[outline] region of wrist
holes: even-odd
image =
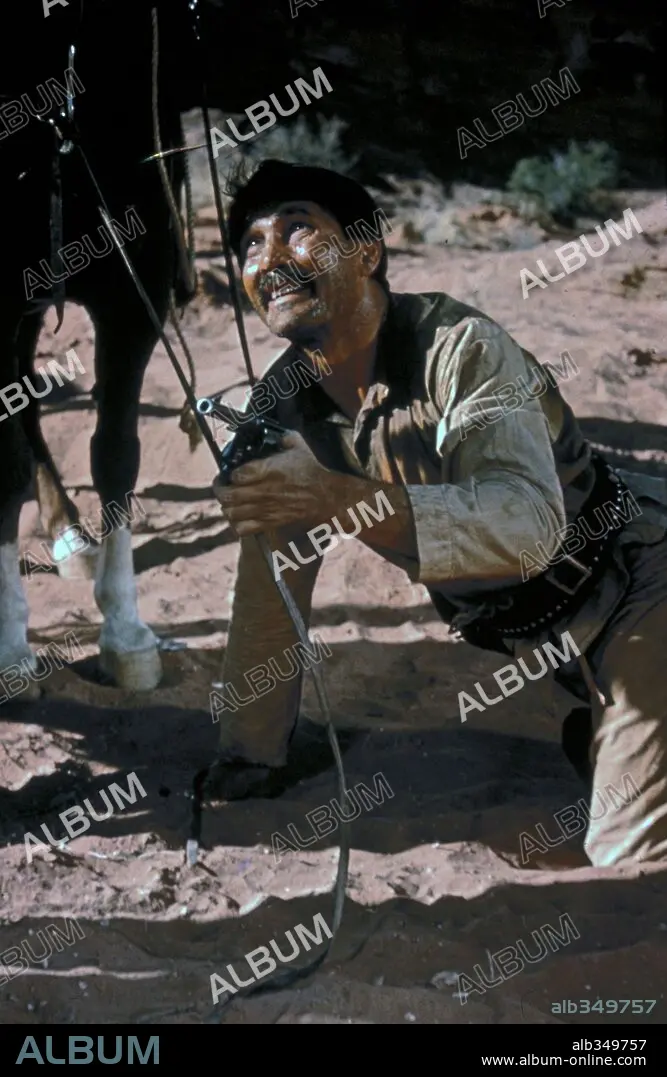
[[[323,479],[323,493],[321,513],[322,518],[319,522],[327,522],[335,516],[340,516],[346,512],[349,507],[353,507],[362,495],[360,491],[359,478],[347,475],[327,469],[326,473]]]

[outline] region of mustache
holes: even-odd
[[[270,271],[263,276],[260,281],[260,291],[269,291],[279,288],[287,283],[295,283],[295,279],[290,267],[288,264],[284,264]]]
[[[317,277],[317,273],[313,272],[309,276],[292,261],[288,264],[284,264],[264,274],[260,280],[258,288],[261,296],[265,297],[280,289],[288,286],[299,287],[309,286],[313,291],[315,286],[311,283]]]

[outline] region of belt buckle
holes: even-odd
[[[576,569],[580,574],[579,579],[575,581],[573,586],[570,586],[566,580],[558,580],[555,574],[556,570],[563,565],[562,561],[545,572],[544,577],[547,581],[560,590],[571,596],[575,595],[586,580],[592,576],[592,570],[583,564],[574,557],[566,554],[563,560]]]

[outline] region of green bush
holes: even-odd
[[[617,153],[605,142],[589,142],[581,145],[571,140],[566,153],[552,152],[551,158],[524,158],[517,163],[508,181],[507,188],[510,193],[534,196],[554,218],[570,219],[577,213],[587,213],[595,210],[599,204],[599,193],[617,186],[618,180],[618,166]]]

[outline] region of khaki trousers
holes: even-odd
[[[667,539],[653,545],[627,545],[623,553],[632,580],[624,600],[587,653],[587,660],[606,702],[591,697],[592,731],[587,757],[592,769],[591,817],[585,839],[585,849],[593,865],[604,867],[667,859]]]
[[[667,859],[667,538],[653,545],[626,544],[622,552],[630,579],[628,591],[585,655],[597,683],[606,698],[606,705],[592,697],[579,677],[563,670],[554,674],[562,685],[592,708],[592,733],[587,756],[594,776],[589,820],[585,849],[594,866],[607,866]],[[283,668],[282,649],[295,644],[296,636],[265,563],[246,539],[234,595],[233,617],[242,616],[244,628],[226,654],[224,679],[242,682],[243,673],[270,655],[280,656]],[[220,750],[269,766],[282,766],[286,760],[288,741],[298,714],[302,675],[237,710],[220,713]],[[302,567],[288,583],[305,619],[309,621],[311,594],[319,563]],[[276,535],[271,537],[272,548],[280,548]],[[259,673],[265,678],[269,671],[263,666]]]

